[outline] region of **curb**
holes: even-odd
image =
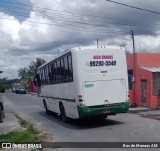
[[[28,92],[28,94],[33,95],[37,95],[37,93]]]
[[[128,113],[135,113],[136,114],[137,113],[149,111],[154,110],[152,109],[138,109],[140,110],[137,109],[133,110],[135,109],[131,110],[128,110]]]

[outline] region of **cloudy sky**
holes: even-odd
[[[0,77],[4,77],[13,78],[17,77],[17,70],[20,68],[27,67],[31,60],[33,60],[38,57],[50,60],[58,53],[58,48],[61,52],[67,49],[77,46],[96,45],[97,37],[99,40],[99,45],[125,45],[126,50],[132,52],[132,42],[130,34],[130,30],[134,30],[135,34],[136,50],[138,52],[147,52],[160,51],[160,0],[113,0],[115,1],[158,12],[156,14],[147,12],[123,6],[103,0],[31,0],[0,0],[0,70],[5,71]]]

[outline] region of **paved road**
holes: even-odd
[[[160,121],[150,119],[141,117],[139,115],[131,114],[127,113],[114,116],[110,116],[107,120],[96,121],[80,120],[79,121],[75,120],[68,124],[62,122],[59,117],[55,115],[49,116],[45,114],[43,106],[41,101],[35,96],[26,95],[10,94],[4,94],[5,100],[6,98],[5,104],[5,108],[6,112],[15,112],[25,119],[30,121],[37,126],[40,127],[53,135],[54,141],[61,142],[89,142],[120,142],[118,141],[125,142],[152,142],[156,141],[156,142],[160,141]],[[122,149],[123,151],[126,149]],[[116,149],[111,149],[114,150]]]

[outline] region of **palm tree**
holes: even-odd
[[[23,68],[20,68],[18,71],[18,78],[19,76],[21,80],[25,81],[29,81],[30,79],[34,79],[33,78],[36,74],[38,67],[45,63],[46,61],[44,59],[40,58],[36,58],[36,61],[32,61],[28,67],[27,69],[27,67]]]
[[[37,70],[39,66],[43,65],[46,61],[44,59],[40,58],[36,58],[36,61],[32,61],[29,66],[29,73],[31,77],[32,75],[32,77],[36,75]]]

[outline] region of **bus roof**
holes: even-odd
[[[79,47],[75,47],[71,49],[68,49],[61,53],[56,56],[55,57],[55,58],[48,62],[47,62],[39,67],[38,68],[38,69],[48,64],[54,60],[58,58],[71,51],[77,51],[84,50],[99,49],[111,49],[118,50],[123,49],[124,51],[124,48],[119,46],[112,46],[106,45],[108,46],[103,45],[105,46],[99,45],[97,46],[87,46]]]
[[[101,45],[97,45],[99,46],[90,46],[76,47],[71,49],[74,50],[85,50],[89,49],[87,50],[94,49],[115,49],[119,50],[120,49],[125,49],[123,47],[115,46],[107,46],[103,45],[105,46]]]

